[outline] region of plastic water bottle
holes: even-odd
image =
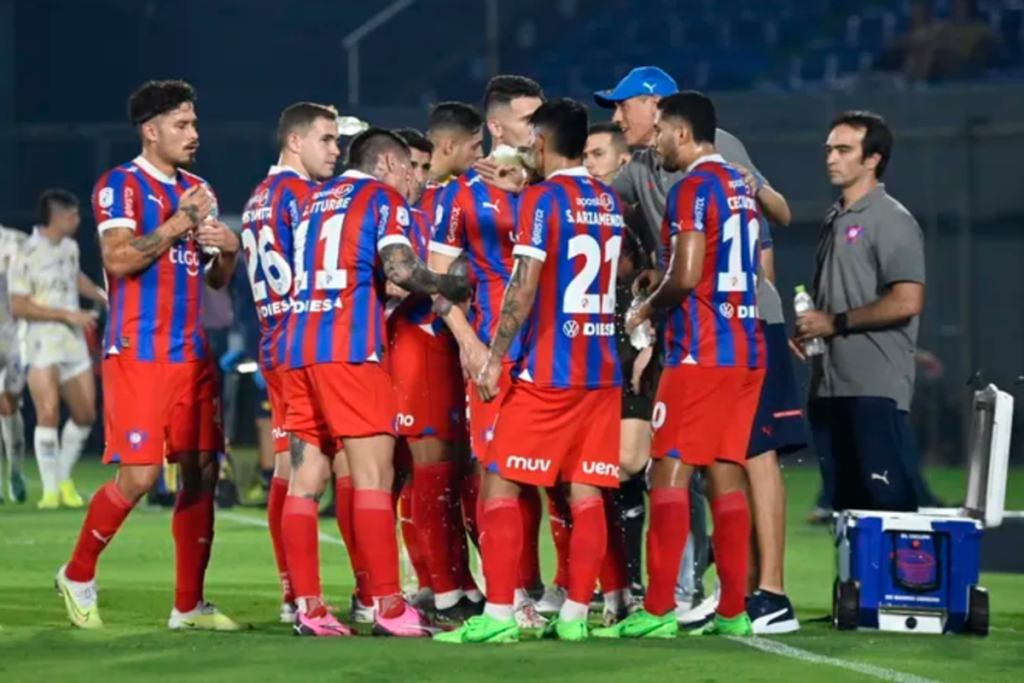
[[[632,347],[639,351],[643,350],[654,344],[654,333],[653,328],[649,320],[645,320],[630,333],[630,340]],[[632,301],[631,305],[626,314],[625,319],[628,320],[640,306],[646,298],[642,296],[638,296]]]
[[[798,317],[807,312],[815,310],[815,305],[813,300],[806,290],[805,286],[801,285],[795,288],[796,294],[794,301],[794,306],[795,312]],[[821,337],[804,342],[804,354],[808,357],[822,355],[825,350],[825,342]]]

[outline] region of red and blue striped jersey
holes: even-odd
[[[520,336],[522,348],[516,371],[518,377],[540,387],[592,389],[621,386],[621,374],[615,334],[616,280],[625,224],[619,199],[612,189],[579,167],[554,173],[545,181],[527,189],[519,201],[518,238],[513,254],[543,261],[535,302]]]
[[[457,257],[466,251],[471,283],[475,285],[475,294],[471,303],[470,316],[478,336],[485,345],[490,343],[497,327],[504,291],[510,277],[513,262],[512,249],[516,239],[517,196],[488,185],[476,171],[472,169],[447,185],[437,203],[430,250],[451,257]],[[519,340],[513,344],[512,357],[518,357]]]
[[[719,155],[708,155],[691,165],[687,173],[669,192],[662,230],[666,268],[678,233],[692,231],[704,232],[706,242],[701,281],[681,305],[670,310],[665,330],[666,367],[693,364],[709,367],[764,367],[766,359],[765,341],[758,321],[757,296],[757,275],[760,258],[760,219],[757,201],[750,193],[739,172]]]
[[[241,239],[245,253],[247,272],[260,325],[259,361],[263,370],[272,370],[283,363],[285,354],[284,331],[293,283],[293,233],[300,220],[301,207],[316,183],[289,167],[273,166],[268,175],[255,189],[245,207],[242,217],[243,225]]]
[[[428,217],[430,225],[433,226],[440,218],[440,214],[438,214],[438,205],[444,191],[454,179],[454,176],[441,181],[428,181],[425,187],[422,195],[415,206],[420,210]]]
[[[141,361],[171,363],[203,361],[209,357],[206,335],[201,323],[201,294],[204,283],[204,271],[201,248],[190,231],[175,243],[152,264],[140,272],[123,277],[105,271],[109,301],[109,314],[103,342],[105,356],[119,355]],[[197,176],[180,169],[170,178],[140,156],[131,162],[117,167],[102,176],[94,188],[92,202],[99,233],[114,229],[129,229],[139,237],[150,234],[177,212],[179,198],[187,189],[206,182]]]
[[[366,174],[351,170],[316,187],[303,205],[300,222],[294,231],[293,294],[287,322],[287,364],[292,369],[321,363],[340,362],[354,363],[381,362],[386,350],[384,275],[379,250],[391,244],[411,245],[405,232],[410,226],[410,209],[399,191]]]

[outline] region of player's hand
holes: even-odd
[[[188,189],[181,195],[176,215],[185,218],[180,222],[188,226],[182,232],[183,233],[199,226],[213,211],[216,204],[214,197],[205,185],[197,185]]]
[[[801,345],[795,339],[791,338],[788,341],[789,347],[795,356],[802,362],[806,362],[807,358]]]
[[[477,337],[460,345],[460,362],[463,368],[464,374],[467,379],[475,379],[482,373],[489,358],[489,348],[481,342]]]
[[[804,342],[812,339],[821,338],[827,338],[835,336],[836,332],[833,314],[815,310],[806,312],[797,318],[796,323],[797,334],[796,339],[797,342]]]
[[[752,197],[756,197],[758,192],[760,189],[760,184],[758,178],[748,169],[740,165],[735,165],[735,167],[740,174],[742,179],[747,187],[749,192]]]
[[[390,281],[386,281],[385,288],[385,292],[388,297],[401,300],[405,298],[409,295],[409,292]]]
[[[625,321],[625,330],[629,335],[644,322],[650,319],[652,310],[648,302],[644,301],[639,307],[632,309],[630,314]]]
[[[236,253],[240,247],[240,239],[227,225],[215,219],[211,219],[203,222],[199,227],[196,233],[197,242],[204,247],[210,247],[218,249],[221,253],[230,254]]]
[[[97,315],[92,311],[86,311],[81,310],[77,311],[67,311],[64,320],[69,325],[76,328],[80,328],[86,330],[91,330],[95,328],[97,323]]]
[[[632,288],[632,292],[634,296],[645,295],[649,294],[658,288],[665,274],[659,270],[653,269],[648,269],[640,272],[634,281]]]
[[[476,376],[476,382],[478,394],[481,399],[486,402],[491,402],[499,395],[498,384],[502,369],[500,359],[496,359],[491,355],[484,366],[483,371]]]
[[[638,396],[641,392],[641,382],[645,371],[653,355],[653,347],[648,347],[639,353],[634,362],[631,383],[632,392]]]
[[[517,164],[499,163],[493,159],[485,158],[477,162],[474,167],[486,183],[502,190],[517,194],[525,187],[527,176],[525,169]]]

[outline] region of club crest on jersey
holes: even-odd
[[[132,451],[137,451],[144,445],[148,438],[148,434],[145,432],[137,429],[133,429],[128,432],[126,436]]]
[[[845,237],[847,244],[852,245],[858,241],[863,232],[863,227],[859,225],[854,225],[846,228]]]
[[[405,207],[398,207],[396,211],[396,221],[398,225],[404,228],[408,227],[410,223],[410,219],[408,211]]]

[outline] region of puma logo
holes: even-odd
[[[888,472],[886,469],[882,474],[872,473],[871,476],[871,480],[877,480],[881,481],[885,483],[888,487],[890,484],[888,480]]]
[[[109,544],[109,543],[112,538],[112,534],[105,537],[98,531],[94,529],[91,532],[94,537],[98,540],[105,545]]]
[[[645,89],[647,89],[649,93],[653,94],[656,87],[656,85],[651,83],[643,82],[642,85]]]
[[[157,203],[162,210],[164,208],[163,203],[163,199],[148,193],[147,198]]]
[[[500,200],[495,200],[493,203],[489,202],[483,202],[482,205],[485,208],[491,209],[495,212],[500,212]]]

